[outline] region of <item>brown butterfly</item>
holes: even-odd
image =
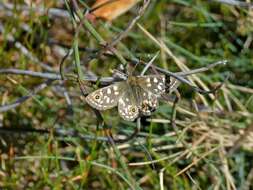
[[[103,88],[97,90],[89,94],[86,98],[88,104],[96,109],[100,110],[104,110],[112,108],[118,105],[118,110],[119,114],[124,120],[133,121],[138,117],[142,115],[147,116],[151,115],[151,112],[155,110],[158,106],[158,99],[165,91],[165,75],[147,75],[145,76],[130,76],[124,81],[116,82],[113,84]]]

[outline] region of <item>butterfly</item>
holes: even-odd
[[[101,88],[89,94],[86,98],[86,102],[92,107],[98,110],[106,110],[118,106],[118,111],[120,116],[125,120],[129,121],[133,121],[137,118],[141,116],[150,116],[153,111],[157,109],[158,105],[158,99],[165,91],[166,86],[165,85],[165,75],[146,75],[144,76],[129,76],[126,80],[117,82],[106,87]]]

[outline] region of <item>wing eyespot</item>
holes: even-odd
[[[137,110],[136,107],[132,106],[130,109],[132,113],[136,113]]]
[[[101,98],[100,95],[96,94],[98,95],[95,95],[95,99],[98,100]]]

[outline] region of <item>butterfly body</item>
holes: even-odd
[[[126,81],[115,82],[115,83],[103,88],[97,90],[93,92],[86,97],[86,100],[88,104],[96,109],[100,110],[104,110],[112,108],[118,106],[118,110],[119,114],[124,120],[133,121],[138,117],[142,115],[149,116],[158,106],[158,97],[165,92],[165,75],[146,75],[144,76],[129,76]]]

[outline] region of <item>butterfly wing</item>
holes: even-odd
[[[92,107],[98,110],[104,110],[112,108],[116,106],[117,105],[120,98],[123,94],[125,90],[125,82],[117,82],[113,84],[106,87],[101,88],[91,93],[85,98],[87,103]]]
[[[150,92],[148,92],[142,89],[142,90],[138,91],[143,95],[140,97],[139,106],[140,111],[142,115],[146,116],[150,116],[152,112],[156,110],[159,104],[158,101],[157,96],[153,94]]]
[[[146,91],[151,93],[157,96],[159,96],[165,92],[165,75],[147,75],[143,76],[137,76],[136,79],[138,85]]]
[[[137,85],[135,85],[131,88],[133,88],[133,92],[134,98],[135,98],[137,103],[136,104],[138,107],[140,114],[146,116],[150,116],[152,112],[156,110],[158,106],[158,100],[156,95],[151,93],[151,92],[144,90],[141,86]]]
[[[125,120],[130,121],[134,121],[139,115],[139,109],[137,105],[136,98],[135,98],[132,90],[128,88],[131,88],[132,87],[128,87],[124,93],[120,98],[118,102],[118,111],[120,116]]]

